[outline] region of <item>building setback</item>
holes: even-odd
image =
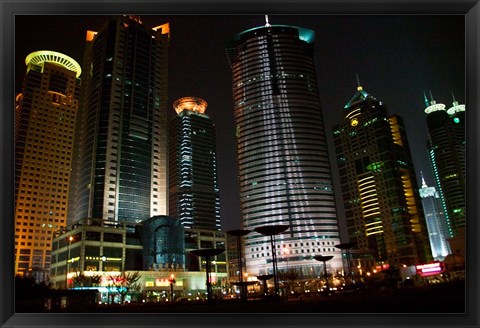
[[[428,187],[422,176],[422,187],[420,190],[420,194],[428,230],[433,259],[436,260],[443,260],[447,255],[451,253],[449,245],[446,238],[447,233],[443,230],[445,226],[444,223],[445,222],[444,211],[440,197],[435,187]]]
[[[316,76],[313,59],[313,31],[299,27],[276,25],[267,25],[244,31],[234,36],[226,49],[231,68],[237,148],[242,222],[243,228],[251,230],[259,226],[283,224],[290,226],[286,232],[276,237],[277,264],[280,270],[296,267],[303,276],[318,275],[323,264],[314,260],[313,255],[334,255],[333,259],[327,263],[328,271],[342,268],[341,253],[333,246],[340,242],[333,187],[323,120],[319,99]],[[269,238],[253,231],[245,237],[245,254],[247,273],[260,274],[271,272],[272,251]]]
[[[75,60],[63,54],[52,51],[37,51],[28,55],[26,59],[27,71],[24,78],[22,92],[16,96],[15,153],[15,274],[24,275],[29,272],[39,274],[38,279],[43,280],[47,278],[51,260],[52,233],[66,225],[67,215],[68,189],[70,183],[72,150],[74,135],[74,128],[79,102],[79,93],[81,68]]]
[[[165,24],[150,29],[143,25],[139,17],[133,16],[120,16],[109,19],[98,32],[88,31],[84,58],[85,78],[82,82],[82,96],[76,132],[71,195],[69,206],[69,222],[73,223],[84,218],[97,218],[133,225],[155,215],[167,215],[167,109],[167,75],[169,32],[169,25]]]
[[[221,230],[219,193],[217,179],[215,130],[213,122],[209,116],[205,114],[207,103],[202,99],[195,97],[184,97],[175,101],[174,106],[177,114],[171,121],[169,127],[169,210],[171,216],[178,219],[186,229]]]
[[[446,238],[456,237],[462,230],[465,226],[465,110],[465,105],[460,105],[455,99],[452,107],[447,110],[444,104],[437,103],[433,98],[430,102],[425,98],[425,110],[429,134],[427,145],[431,167],[434,175],[436,188],[439,194],[445,213],[445,220],[443,223],[443,229],[446,233]]]
[[[350,241],[356,243],[358,249],[373,249],[376,262],[382,262],[392,265],[411,265],[428,262],[431,256],[427,231],[410,151],[402,118],[395,115],[389,115],[383,104],[358,86],[357,91],[344,108],[345,117],[343,121],[333,127],[334,140],[342,193],[345,209],[346,224]]]

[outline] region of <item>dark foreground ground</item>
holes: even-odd
[[[213,306],[205,303],[196,303],[190,302],[172,305],[159,303],[143,304],[132,304],[108,306],[98,306],[91,308],[68,309],[60,312],[79,313],[85,312],[94,313],[465,313],[465,288],[463,283],[449,283],[431,286],[390,290],[372,290],[361,293],[335,294],[329,296],[323,295],[314,295],[292,298],[287,301],[261,300],[250,300],[243,302],[236,300],[229,300],[217,301]],[[22,312],[20,308],[15,312]]]

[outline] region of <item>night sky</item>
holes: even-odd
[[[452,102],[452,91],[458,103],[465,104],[465,20],[463,15],[431,15],[427,16],[367,15],[363,16],[341,15],[293,15],[287,16],[269,15],[269,24],[290,25],[304,27],[315,31],[315,61],[321,102],[332,159],[334,151],[331,140],[331,127],[342,119],[342,108],[355,93],[357,85],[356,73],[364,90],[385,104],[390,114],[398,114],[404,118],[409,142],[419,183],[422,170],[429,186],[434,184],[428,161],[426,148],[427,132],[424,108],[423,92],[431,93],[436,101],[450,107]],[[226,231],[240,227],[239,199],[236,178],[235,149],[230,69],[225,52],[225,45],[230,37],[244,30],[265,25],[264,15],[208,16],[203,15],[177,16],[141,16],[142,20],[147,27],[153,27],[169,22],[171,34],[169,77],[169,114],[174,115],[172,104],[179,97],[194,96],[202,98],[208,102],[207,113],[214,119],[217,131],[217,151],[222,227]],[[82,66],[86,29],[97,30],[105,23],[106,16],[27,16],[16,15],[15,22],[16,93],[20,91],[22,79],[25,72],[25,58],[29,53],[39,50],[49,50],[61,52],[73,58]],[[337,201],[341,199],[337,181],[335,181]],[[339,219],[343,213],[342,205],[337,203]],[[335,177],[336,167],[332,165]]]

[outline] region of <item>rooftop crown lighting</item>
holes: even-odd
[[[179,114],[183,111],[186,110],[197,112],[203,115],[208,105],[206,101],[200,98],[196,97],[184,97],[179,99],[174,102],[173,106],[178,115]]]
[[[32,64],[37,65],[43,67],[45,62],[50,62],[64,67],[69,70],[76,72],[77,79],[81,74],[81,68],[79,64],[75,60],[68,56],[64,54],[58,52],[46,50],[41,50],[29,54],[25,60],[26,65]]]

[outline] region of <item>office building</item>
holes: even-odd
[[[427,143],[430,162],[434,176],[436,188],[444,208],[444,215],[445,219],[444,226],[447,238],[457,237],[457,233],[464,231],[465,223],[465,133],[465,105],[461,105],[454,99],[452,107],[447,110],[444,104],[438,103],[432,98],[429,102],[425,96],[425,110],[429,136]]]
[[[177,114],[171,121],[169,125],[169,212],[171,216],[179,220],[186,229],[193,229],[220,230],[220,210],[219,193],[217,181],[216,153],[215,130],[212,119],[205,112],[208,102],[196,97],[184,97],[175,101],[173,105]]]
[[[232,37],[226,48],[228,59],[231,67],[237,149],[238,172],[242,221],[242,228],[252,230],[261,226],[282,224],[290,227],[286,232],[276,236],[276,251],[279,270],[296,267],[304,277],[315,276],[323,272],[323,264],[314,260],[314,255],[333,255],[333,259],[327,262],[328,272],[343,269],[340,251],[333,246],[340,242],[331,172],[313,57],[313,46],[314,32],[305,28],[271,24],[266,25],[244,31]],[[269,237],[253,232],[244,237],[246,270],[250,275],[272,273],[272,251]]]
[[[68,190],[71,177],[71,165],[75,123],[79,102],[79,95],[81,68],[75,60],[61,53],[46,50],[33,52],[26,57],[27,70],[24,78],[22,92],[16,96],[15,140],[15,273],[22,275],[30,273],[40,281],[47,280],[51,259],[52,233],[66,225],[67,218]]]
[[[431,260],[431,255],[427,231],[408,142],[402,118],[396,115],[388,115],[387,110],[383,103],[368,93],[359,85],[355,94],[344,107],[344,120],[333,127],[334,140],[342,194],[345,210],[346,225],[350,242],[356,243],[358,249],[372,249],[378,265],[386,264],[397,266],[425,263]]]
[[[214,230],[196,229],[185,229],[185,243],[186,265],[186,271],[206,271],[206,264],[205,257],[199,257],[190,253],[191,251],[201,249],[225,249],[225,252],[212,257],[211,266],[212,272],[227,274],[228,270],[228,255],[226,250],[227,246],[226,244],[227,240],[224,232]]]
[[[97,31],[87,31],[84,64],[86,72],[82,85],[81,102],[76,129],[74,160],[68,223],[73,223],[84,218],[96,218],[133,225],[154,216],[168,214],[167,163],[167,75],[169,36],[169,25],[165,24],[152,28],[146,27],[138,16],[120,16],[111,18]]]
[[[89,218],[82,219],[60,231],[55,232],[52,247],[51,281],[55,289],[94,289],[99,291],[99,300],[103,303],[118,302],[120,298],[118,291],[113,287],[115,276],[139,274],[140,278],[137,283],[140,291],[128,294],[126,300],[133,300],[135,294],[141,293],[144,300],[156,302],[167,301],[171,298],[170,290],[173,286],[175,298],[187,298],[191,300],[206,298],[205,264],[196,270],[186,270],[182,262],[185,256],[183,227],[178,220],[165,216],[157,216],[148,219],[137,225],[133,226],[118,222]],[[224,262],[212,263],[212,283],[223,287],[227,286],[227,271]],[[220,241],[219,236],[203,234],[201,240]],[[172,287],[169,280],[173,276],[175,280]],[[94,278],[100,278],[97,283],[93,283]],[[217,294],[221,292],[220,288],[216,290]],[[140,303],[143,299],[137,299]]]
[[[435,187],[429,187],[422,175],[422,188],[419,190],[425,216],[429,237],[432,254],[434,260],[443,260],[447,255],[451,253],[449,245],[446,238],[447,234],[444,230],[445,228],[444,221],[445,223],[444,210],[439,195]]]
[[[127,229],[126,224],[98,219],[84,218],[63,230],[56,231],[54,235],[52,249],[51,281],[56,288],[70,288],[74,286],[73,279],[80,274],[90,276],[94,273],[105,272],[119,272],[143,269],[143,248],[138,233],[133,229]]]

